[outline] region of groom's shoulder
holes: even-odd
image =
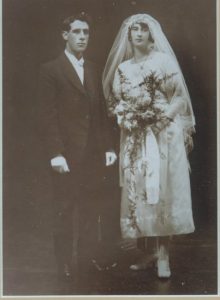
[[[40,74],[46,74],[49,76],[57,76],[57,74],[60,74],[66,62],[65,61],[65,57],[64,53],[56,57],[41,63],[39,67],[39,70]]]
[[[85,61],[86,65],[90,68],[96,70],[100,69],[99,68],[99,67],[98,63],[94,62],[95,61],[86,58]]]
[[[61,61],[62,61],[63,55],[59,55],[61,56],[56,57],[41,63],[41,67],[47,69],[53,68],[59,65],[60,65]]]
[[[85,61],[84,67],[86,65],[92,73],[97,74],[95,75],[101,76],[100,73],[101,75],[103,66],[100,64],[96,62],[95,62],[92,60],[86,58]]]

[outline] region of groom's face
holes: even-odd
[[[63,37],[65,41],[66,39],[66,49],[71,53],[78,57],[80,57],[87,47],[89,38],[89,26],[86,21],[75,20],[74,22],[70,24],[70,29],[68,32],[66,31],[63,32]]]

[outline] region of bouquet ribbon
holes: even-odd
[[[147,203],[150,204],[156,204],[159,202],[160,180],[160,157],[158,145],[156,138],[151,128],[150,127],[147,129],[147,133],[145,141],[142,148],[142,154],[147,166],[146,171],[146,180],[145,185],[146,183]]]

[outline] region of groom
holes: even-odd
[[[105,167],[114,164],[116,156],[112,149],[110,132],[106,115],[104,101],[101,91],[101,80],[94,64],[84,59],[83,55],[88,45],[90,30],[90,20],[88,14],[81,13],[63,20],[62,36],[66,44],[65,50],[58,58],[43,65],[40,70],[39,89],[39,109],[41,132],[47,152],[51,171],[54,192],[53,207],[54,229],[53,233],[55,254],[58,268],[58,273],[61,278],[67,279],[71,277],[73,257],[73,253],[80,253],[81,261],[89,263],[94,260],[97,249],[97,243],[100,236],[99,224],[105,201],[103,190],[103,182]]]

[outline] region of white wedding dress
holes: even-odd
[[[185,95],[181,85],[181,81],[179,72],[169,55],[153,51],[145,61],[140,63],[135,63],[133,59],[125,61],[119,65],[120,72],[127,79],[122,83],[117,69],[113,83],[113,97],[111,104],[112,112],[119,103],[122,95],[140,97],[142,92],[139,84],[148,73],[153,71],[159,77],[167,78],[163,85],[163,91],[157,91],[155,103],[165,112],[168,112],[173,121],[158,134],[154,134],[149,125],[146,135],[142,139],[140,144],[136,145],[137,151],[134,164],[132,168],[129,164],[127,152],[129,144],[133,137],[121,128],[120,153],[120,184],[122,188],[121,213],[121,229],[123,238],[133,238],[155,236],[165,236],[190,233],[194,231],[194,224],[192,215],[191,200],[191,193],[189,175],[189,165],[184,143],[184,135],[182,114],[186,108],[182,100]],[[152,194],[158,198],[151,202],[150,199],[151,188],[157,192]],[[159,171],[158,176],[155,172],[158,165]]]

